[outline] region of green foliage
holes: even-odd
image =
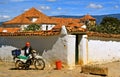
[[[99,24],[104,25],[110,25],[114,26],[119,25],[120,21],[120,20],[116,19],[118,18],[110,17],[104,17],[101,23]]]
[[[88,30],[91,31],[103,33],[114,34],[120,34],[120,20],[116,19],[118,18],[108,17],[104,17],[101,23],[100,24],[100,25],[89,27]]]
[[[29,27],[28,25],[26,29],[25,27],[25,31],[36,31],[40,30],[40,26],[36,24],[30,24]]]

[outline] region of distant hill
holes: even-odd
[[[106,15],[90,15],[93,16],[95,19],[96,17],[96,23],[99,24],[101,23],[99,22],[101,22],[103,18],[107,16],[108,17],[114,17],[120,19],[120,14],[110,14]],[[69,18],[80,18],[84,16],[73,16],[63,15],[59,15],[57,16],[53,16],[51,17],[56,17]]]
[[[3,22],[0,22],[1,25]]]
[[[3,22],[0,22],[0,26],[1,26]]]
[[[120,19],[120,13],[116,14],[112,14],[102,15],[90,15],[93,16],[95,19],[96,17],[96,23],[99,24],[101,23],[99,22],[101,22],[103,18],[107,16],[108,17],[114,17]],[[75,16],[63,15],[59,15],[57,16],[52,16],[50,17],[55,17],[68,18],[80,18],[84,16]],[[4,22],[0,22],[0,26],[2,23]]]

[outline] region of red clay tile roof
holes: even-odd
[[[22,14],[16,17],[11,20],[4,23],[3,22],[4,25],[11,24],[30,24],[34,23],[38,24],[47,23],[53,24],[60,23],[65,25],[66,24],[70,22],[80,22],[80,19],[66,18],[62,18],[50,17],[45,15],[36,9],[34,8],[32,8]],[[36,22],[31,22],[29,19],[32,18],[38,18]]]
[[[104,33],[92,32],[87,32],[88,37],[97,37],[110,38],[116,38],[120,39],[120,34],[110,34]]]
[[[23,13],[25,17],[39,17],[43,18],[44,17],[48,17],[46,15],[42,13],[38,10],[34,8],[32,8]]]
[[[49,17],[45,15],[36,9],[34,8],[32,8],[22,14],[16,17],[11,20],[4,23],[3,22],[4,25],[9,24],[30,24],[34,23],[32,22],[28,19],[32,17],[33,18],[38,18],[39,22],[38,21],[34,22],[35,23],[41,23],[41,20],[44,21],[42,20],[47,21],[45,20],[49,18]]]
[[[26,18],[25,19],[24,14],[20,14],[22,15],[18,16],[11,20],[4,23],[3,24],[3,25],[12,24],[27,24],[32,22],[28,21],[30,20]]]
[[[97,20],[88,14],[83,17],[79,19],[81,20]]]
[[[86,32],[86,29],[80,27],[84,25],[83,23],[69,23],[66,25],[66,29],[70,32]],[[56,31],[60,31],[62,26],[64,25],[59,24],[55,26],[52,30]]]
[[[69,32],[86,32],[86,29],[80,27],[84,25],[83,23],[70,23],[70,25],[69,23],[67,27],[66,27]]]
[[[56,31],[60,31],[61,30],[61,26],[63,26],[63,25],[67,27],[68,31],[80,31],[81,29],[81,32],[86,31],[84,28],[84,31],[81,27],[83,24],[80,23],[80,19],[68,18],[62,18],[50,17],[45,15],[39,11],[34,8],[31,8],[31,9],[16,17],[11,20],[4,23],[3,22],[4,25],[17,24],[30,24],[34,23],[39,24],[55,24],[56,26],[51,30]],[[32,17],[38,18],[37,21],[33,22],[30,21],[31,16]],[[72,29],[74,30],[71,30]]]
[[[56,22],[57,24],[53,29],[53,30],[57,29],[55,30],[61,30],[59,29],[63,26],[67,26],[65,27],[70,26],[73,27],[71,26],[75,25],[74,26],[78,25],[76,26],[81,26],[79,22],[80,20],[79,19],[69,18],[57,18],[53,17],[52,20]],[[71,25],[70,25],[72,22],[72,24],[74,25]],[[75,23],[77,24],[74,24],[73,23]]]
[[[50,36],[59,35],[60,33],[61,32],[53,31],[49,30],[51,31],[41,31],[27,32],[16,32],[12,33],[6,32],[2,32],[1,31],[0,36]]]
[[[75,23],[73,22],[78,23],[81,21],[79,19],[71,18],[60,18],[52,17],[52,20],[58,23],[58,24],[67,25],[70,23]]]
[[[38,20],[34,23],[41,24],[54,24],[58,23],[51,18],[53,17],[48,17],[46,18],[38,18]]]
[[[10,33],[19,32],[20,30],[20,28],[2,28],[1,26],[0,31],[1,32],[5,32]]]

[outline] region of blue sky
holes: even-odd
[[[120,13],[120,0],[0,0],[0,21],[4,21],[12,19],[14,17],[19,15],[30,8],[34,7],[39,10],[45,14],[49,16],[60,15],[72,15],[79,16],[87,14],[93,15],[97,15],[110,14]]]

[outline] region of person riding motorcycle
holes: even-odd
[[[35,50],[33,50],[29,42],[26,42],[25,46],[19,50],[24,50],[24,56],[22,55],[18,56],[20,55],[16,56],[15,57],[14,61],[15,59],[15,67],[18,69],[29,69],[30,65],[34,65],[35,69],[39,70],[37,69],[43,70],[45,67],[45,63],[43,59],[44,58],[40,58],[42,57],[37,55]]]
[[[24,55],[27,57],[31,54],[33,49],[32,48],[30,44],[30,42],[26,42],[26,45],[22,48],[20,49],[23,50],[24,50]]]

